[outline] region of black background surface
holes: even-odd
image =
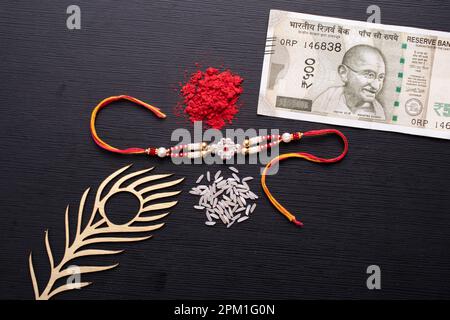
[[[81,195],[89,185],[95,190],[105,177],[125,165],[134,163],[134,170],[156,165],[156,173],[172,172],[185,178],[178,205],[166,219],[166,227],[154,233],[154,239],[145,242],[110,246],[127,251],[119,256],[94,259],[97,264],[120,262],[118,269],[84,276],[83,280],[94,282],[90,287],[62,294],[58,299],[273,299],[362,298],[369,299],[448,298],[450,293],[450,215],[448,170],[450,159],[449,141],[401,134],[342,127],[350,142],[350,153],[340,164],[325,166],[294,160],[283,163],[279,174],[268,179],[271,189],[283,203],[305,222],[302,230],[289,223],[266,201],[258,181],[259,165],[239,165],[242,175],[254,176],[251,186],[260,197],[256,211],[250,220],[228,229],[221,225],[213,228],[204,226],[204,216],[191,209],[197,199],[187,193],[201,173],[225,168],[221,166],[175,166],[170,161],[140,156],[121,156],[102,151],[92,142],[89,132],[89,116],[94,105],[107,96],[127,93],[161,107],[170,117],[160,122],[147,111],[127,103],[117,103],[99,116],[99,133],[112,144],[122,146],[170,145],[171,131],[180,127],[193,128],[172,114],[178,98],[174,89],[196,62],[216,66],[223,64],[246,78],[241,101],[244,105],[236,121],[229,128],[278,128],[284,131],[319,129],[329,125],[257,116],[256,111],[269,8],[366,21],[366,8],[371,4],[380,5],[382,23],[450,31],[450,7],[443,1],[251,1],[17,1],[0,4],[0,169],[0,289],[0,299],[33,299],[28,267],[28,253],[33,250],[35,267],[42,289],[48,272],[44,243],[44,231],[49,228],[52,245],[59,259],[64,243],[64,211],[67,204],[71,205],[73,222]],[[301,143],[284,146],[282,152],[302,150],[325,156],[337,155],[341,146],[336,138],[306,139]],[[382,290],[372,292],[366,288],[366,267],[372,264],[380,265],[382,273]],[[79,4],[82,14],[82,30],[67,30],[66,9],[69,4]],[[133,204],[127,201],[117,205],[116,210],[126,212]]]

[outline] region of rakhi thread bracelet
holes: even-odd
[[[281,135],[275,134],[252,137],[244,140],[243,144],[236,144],[229,138],[222,138],[217,144],[208,144],[205,142],[200,142],[174,146],[170,147],[157,147],[137,148],[119,149],[109,145],[100,138],[97,133],[95,127],[95,122],[98,112],[107,105],[115,101],[122,99],[131,101],[148,109],[154,112],[157,117],[164,118],[167,116],[157,108],[140,100],[130,96],[123,95],[110,97],[105,99],[99,103],[92,113],[91,122],[91,131],[93,139],[100,147],[109,151],[124,154],[146,154],[151,156],[166,157],[170,157],[179,158],[177,157],[197,158],[204,157],[210,154],[217,155],[224,160],[231,159],[234,155],[239,153],[243,155],[257,153],[283,142],[287,143],[293,140],[299,140],[302,136],[302,132],[289,133],[285,133]]]
[[[252,137],[246,140],[241,144],[234,143],[231,138],[222,138],[217,144],[208,144],[205,142],[192,143],[170,147],[153,147],[141,148],[135,147],[124,149],[120,149],[112,146],[103,141],[98,135],[95,128],[95,123],[98,112],[103,108],[113,102],[120,100],[128,100],[151,111],[159,118],[166,118],[166,115],[158,108],[133,97],[126,95],[118,95],[109,97],[101,101],[92,111],[90,123],[90,128],[93,139],[98,146],[109,151],[121,154],[145,154],[151,156],[181,158],[179,157],[196,158],[204,157],[210,154],[217,155],[224,160],[230,159],[236,154],[240,154],[244,155],[257,153],[281,143],[288,143],[295,140],[299,140],[303,137],[320,136],[334,134],[341,138],[344,146],[343,151],[337,157],[331,158],[321,158],[305,152],[300,152],[283,154],[275,157],[267,164],[263,171],[261,178],[262,187],[270,202],[290,221],[299,226],[303,226],[302,222],[296,219],[296,217],[280,204],[270,192],[266,184],[266,178],[267,172],[271,166],[283,160],[290,158],[301,158],[311,162],[322,163],[334,163],[343,159],[348,151],[348,141],[344,134],[338,130],[334,129],[329,129],[315,130],[304,132],[284,133],[281,135],[268,135]]]

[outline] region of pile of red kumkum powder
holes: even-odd
[[[191,122],[202,121],[209,127],[217,129],[221,129],[224,125],[232,123],[233,118],[239,111],[238,101],[240,96],[243,91],[242,85],[243,79],[239,75],[235,74],[228,70],[222,71],[216,68],[210,67],[203,71],[199,70],[192,74],[187,83],[181,85],[180,94],[182,98],[181,105]]]

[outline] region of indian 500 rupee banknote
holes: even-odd
[[[281,11],[271,10],[269,20],[258,107],[258,114],[279,117],[348,126],[406,133],[441,138],[450,139],[450,34],[442,32],[405,27],[385,25]]]

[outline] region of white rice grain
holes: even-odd
[[[239,219],[236,221],[239,223],[248,219],[250,217],[246,216],[244,216]]]
[[[241,214],[237,214],[236,216],[233,216],[232,220],[238,220],[241,216]]]
[[[219,216],[218,215],[214,213],[210,213],[210,216],[215,219],[217,219],[215,220],[219,219]]]
[[[215,225],[219,220],[229,228],[237,221],[239,223],[248,219],[250,214],[255,210],[256,204],[253,200],[259,197],[251,191],[249,185],[245,182],[252,180],[254,177],[246,177],[241,179],[237,174],[239,171],[235,167],[230,167],[232,177],[221,177],[222,171],[220,170],[215,173],[211,182],[212,174],[208,171],[197,179],[197,184],[204,180],[205,176],[208,183],[204,185],[199,185],[191,189],[189,193],[199,197],[199,203],[193,207],[198,210],[202,210],[206,216],[206,225],[211,226]]]

